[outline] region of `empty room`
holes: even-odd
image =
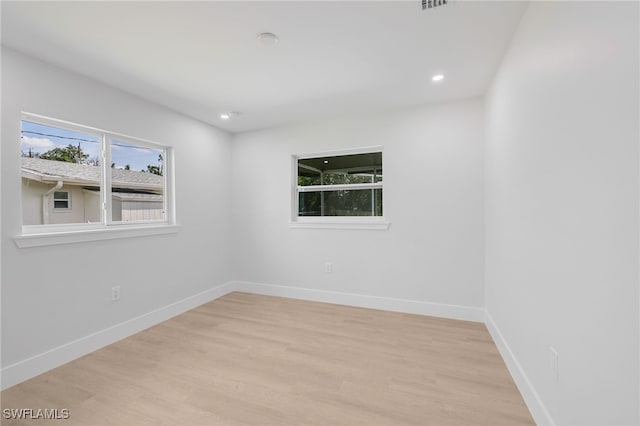
[[[401,0],[397,1],[0,1],[1,35],[1,247],[1,423],[8,425],[552,425],[640,425],[640,2]]]

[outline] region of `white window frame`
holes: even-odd
[[[71,191],[67,190],[58,190],[53,192],[52,197],[52,204],[53,202],[52,208],[54,212],[63,212],[72,210],[71,199]],[[66,201],[67,203],[67,207],[56,207],[55,205],[56,201]],[[59,199],[61,198],[56,199],[56,194],[59,193],[66,193],[68,198],[64,199]]]
[[[22,233],[14,237],[14,241],[19,248],[42,246],[102,240],[174,233],[178,230],[176,218],[174,170],[174,151],[173,147],[135,137],[56,119],[36,114],[23,112],[20,119],[27,121],[73,131],[81,132],[98,138],[100,145],[101,177],[100,182],[101,218],[100,223],[86,223],[31,225],[22,225]],[[112,221],[111,175],[110,170],[111,161],[110,148],[110,143],[112,139],[130,144],[164,151],[164,168],[163,173],[164,185],[163,198],[165,211],[164,220],[117,222]],[[20,199],[21,217],[22,218],[22,205]],[[68,206],[71,206],[71,193]]]
[[[384,161],[384,153],[382,145],[358,148],[326,151],[307,154],[292,155],[291,170],[291,216],[289,224],[290,228],[346,229],[388,230],[390,224],[384,216],[386,210],[383,205],[383,216],[299,216],[299,193],[304,192],[331,191],[355,189],[359,190],[372,189],[382,189],[384,194],[384,182],[330,185],[320,185],[298,186],[298,161],[302,159],[343,156],[348,155],[374,153],[381,153]]]
[[[164,162],[163,181],[164,188],[163,195],[163,205],[165,209],[165,219],[159,220],[131,221],[113,221],[113,212],[111,204],[112,200],[112,190],[111,173],[103,173],[102,176],[104,187],[108,190],[100,192],[104,194],[102,204],[107,207],[103,212],[108,226],[130,226],[138,224],[151,224],[155,223],[164,224],[168,224],[171,222],[168,218],[169,212],[174,210],[169,208],[169,200],[167,195],[168,177],[171,173],[169,165],[164,157],[171,157],[170,147],[164,146],[137,138],[117,134],[112,132],[105,135],[106,139],[103,149],[104,151],[103,156],[105,164],[111,165],[111,149],[105,149],[110,146],[114,140],[135,146],[144,148],[157,149],[162,149]]]

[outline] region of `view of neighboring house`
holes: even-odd
[[[100,167],[88,164],[81,164],[36,158],[22,157],[22,197],[23,225],[80,223],[101,222],[100,193]],[[164,177],[152,173],[112,168],[112,221],[164,220]]]

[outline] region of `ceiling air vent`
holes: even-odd
[[[422,0],[422,10],[430,9],[442,6],[448,4],[449,0]]]

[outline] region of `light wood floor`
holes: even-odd
[[[32,420],[30,424],[85,425],[398,425],[530,425],[534,423],[484,324],[256,295],[235,292],[2,392],[1,408],[68,408],[69,420]],[[2,425],[30,423],[2,419]]]

